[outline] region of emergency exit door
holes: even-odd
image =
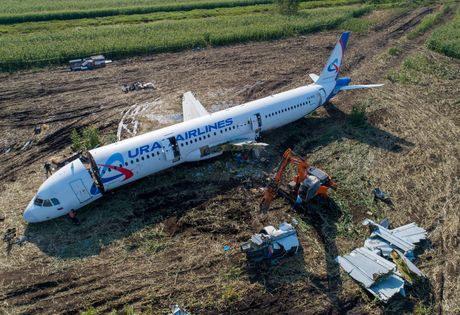
[[[83,183],[81,179],[76,180],[71,182],[70,183],[71,188],[80,202],[81,203],[83,203],[87,201],[92,198],[92,197],[87,190]]]
[[[258,137],[260,132],[262,123],[260,114],[258,113],[252,116],[251,117],[251,124],[252,130],[256,131],[255,132],[256,138]]]
[[[164,138],[161,142],[163,152],[165,155],[166,160],[175,162],[179,160],[180,160],[180,152],[179,147],[177,141],[174,136],[169,138],[165,139]]]

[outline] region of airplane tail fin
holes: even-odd
[[[330,83],[335,82],[340,71],[340,66],[341,68],[343,58],[347,45],[350,32],[345,32],[341,34],[340,38],[330,56],[325,66],[317,79],[315,83],[319,84]]]

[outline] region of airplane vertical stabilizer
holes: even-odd
[[[339,73],[345,51],[350,33],[351,32],[345,32],[341,34],[340,38],[330,56],[318,79],[315,83],[318,84],[323,84],[334,83]]]

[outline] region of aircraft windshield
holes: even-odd
[[[36,199],[35,197],[34,204],[34,205],[41,206],[43,205],[43,201],[45,200],[39,198],[38,196]]]
[[[50,207],[54,205],[58,205],[60,204],[59,200],[55,198],[47,199],[45,200],[38,197],[36,197],[34,201],[34,205],[42,207]]]

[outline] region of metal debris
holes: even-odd
[[[372,192],[374,196],[374,200],[380,200],[388,205],[392,207],[394,206],[392,201],[388,194],[377,187],[372,190]]]
[[[97,55],[95,56],[91,56],[87,58],[70,60],[69,62],[70,70],[72,71],[91,70],[99,68],[105,67],[105,65],[112,62],[112,60],[108,60],[102,55]]]
[[[427,234],[426,230],[417,226],[414,222],[391,230],[369,219],[365,219],[362,225],[369,225],[372,230],[370,237],[365,241],[364,246],[374,252],[386,257],[388,257],[393,249],[400,249],[409,259],[413,260],[414,256],[413,251],[415,247],[415,244],[426,238]],[[385,222],[386,226],[390,223]]]
[[[155,88],[154,84],[151,82],[142,82],[138,81],[131,84],[123,84],[121,88],[123,92],[127,93],[130,91],[149,90],[154,90]]]
[[[261,230],[261,232],[253,235],[249,241],[241,245],[241,251],[246,254],[247,259],[255,263],[261,262],[265,260],[269,260],[278,259],[289,255],[293,255],[297,253],[300,247],[300,243],[298,239],[296,231],[292,225],[285,222],[280,224],[278,229],[272,226],[267,226]]]
[[[406,281],[413,285],[418,277],[424,277],[423,273],[410,261],[415,259],[414,252],[415,244],[427,238],[427,232],[422,228],[418,227],[414,222],[391,230],[389,228],[390,223],[388,219],[384,219],[380,224],[378,224],[369,219],[365,219],[362,225],[368,225],[371,229],[371,235],[364,243],[364,247],[358,248],[352,251],[349,255],[336,257],[336,260],[340,265],[351,277],[362,285],[370,292],[381,300],[387,302],[391,297],[397,293],[405,296],[404,285]],[[388,261],[391,258],[393,262]]]
[[[343,256],[339,256],[335,259],[345,271],[354,279],[364,286],[368,291],[381,300],[385,302],[389,300],[394,295],[399,293],[405,297],[404,285],[404,281],[397,273],[395,264],[387,260],[364,247],[353,250],[349,255]]]
[[[189,315],[190,313],[184,309],[183,309],[176,304],[171,306],[172,315]]]
[[[22,150],[24,150],[28,148],[32,142],[32,140],[28,140],[28,142],[27,140],[21,149]]]

